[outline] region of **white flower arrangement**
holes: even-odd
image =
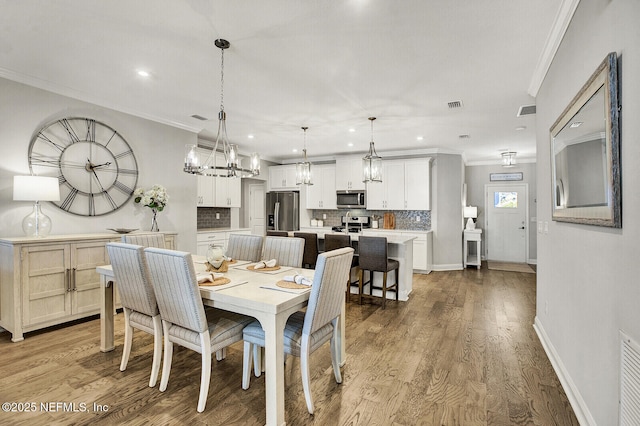
[[[134,201],[150,208],[155,211],[162,211],[167,204],[169,197],[166,190],[163,186],[155,184],[150,189],[138,188],[134,190]]]

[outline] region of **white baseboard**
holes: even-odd
[[[533,326],[548,357],[554,369],[568,398],[572,408],[580,425],[584,426],[597,425],[580,393],[574,383],[563,364],[554,347],[550,341],[541,323],[536,316]]]
[[[443,271],[460,270],[464,269],[462,263],[458,263],[460,264],[442,264],[440,265],[434,264],[432,270],[435,271]]]
[[[527,262],[529,264],[537,265],[537,259],[528,259]]]

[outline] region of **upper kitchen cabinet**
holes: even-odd
[[[406,160],[404,166],[404,170],[405,210],[430,210],[430,158],[420,158],[412,160]]]
[[[370,182],[366,184],[367,192],[367,209],[374,210],[403,210],[405,205],[404,192],[401,188],[404,188],[404,161],[398,160],[387,160],[382,163],[383,170],[382,173],[382,182]]]
[[[215,207],[241,207],[241,178],[237,177],[236,178],[230,177],[214,177],[215,185]],[[217,160],[217,166],[224,166],[226,163],[224,159],[220,157]]]
[[[350,157],[341,157],[336,159],[335,182],[335,190],[365,190],[366,186],[362,179],[362,158],[349,156]]]
[[[312,179],[313,185],[306,186],[306,209],[337,209],[336,198],[336,181],[335,176],[336,170],[336,166],[332,164],[325,165],[312,165],[311,169],[312,175]]]
[[[214,180],[213,177],[197,175],[197,207],[215,207],[215,187]],[[200,164],[204,163],[210,155],[211,151],[206,149],[198,148],[197,151]]]
[[[268,186],[270,191],[287,190],[294,190],[299,189],[296,183],[296,167],[294,163],[293,165],[273,166],[269,167],[269,184]]]
[[[367,209],[376,210],[430,210],[430,158],[420,158],[409,160],[391,160],[383,161],[383,177],[381,183],[367,183]]]

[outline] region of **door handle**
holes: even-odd
[[[525,229],[525,227],[523,226],[518,229]]]

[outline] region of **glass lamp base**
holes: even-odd
[[[52,224],[50,218],[41,211],[40,203],[36,201],[34,205],[34,209],[32,213],[26,216],[23,220],[22,224],[23,230],[28,237],[44,237],[50,234]]]

